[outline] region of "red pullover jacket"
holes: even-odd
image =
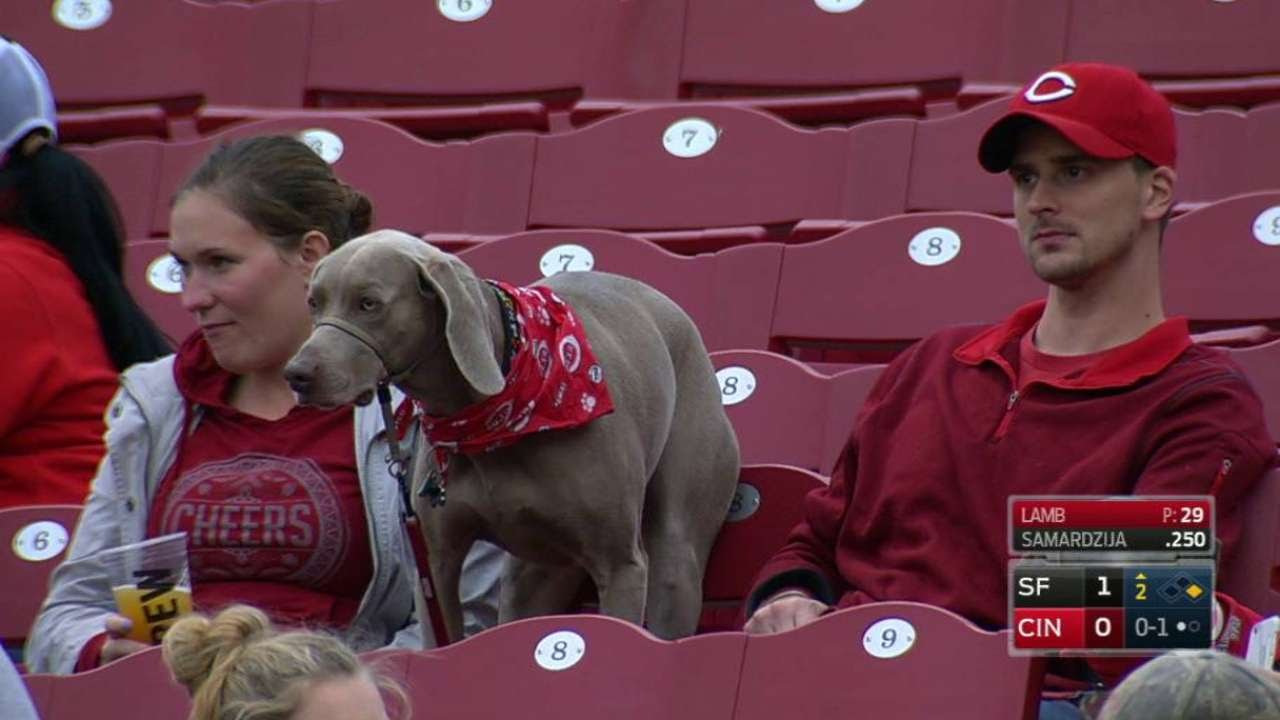
[[[1222,352],[1191,344],[1185,319],[1168,319],[1134,342],[1110,352],[1088,369],[1057,384],[1035,383],[1015,393],[1020,337],[1037,323],[1045,302],[1028,305],[994,328],[953,328],[926,338],[893,361],[868,397],[830,484],[806,497],[804,520],[793,530],[786,545],[761,569],[748,602],[748,614],[765,598],[786,587],[803,587],[820,599],[840,607],[885,600],[914,600],[946,607],[987,628],[1004,628],[1007,610],[1007,496],[1014,494],[1214,494],[1221,548],[1219,578],[1228,577],[1240,528],[1240,500],[1271,464],[1276,451],[1265,426],[1261,403],[1242,373]]]

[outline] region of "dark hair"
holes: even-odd
[[[372,205],[365,196],[336,178],[329,164],[304,143],[290,136],[260,136],[235,141],[216,148],[192,174],[175,197],[175,201],[188,191],[201,190],[215,194],[234,211],[283,250],[294,250],[307,232],[317,230],[325,234],[334,249],[350,238],[366,233],[372,223]]]
[[[13,199],[0,207],[0,223],[17,227],[35,236],[59,251],[84,287],[111,360],[119,371],[137,362],[152,360],[172,352],[166,339],[128,293],[123,276],[123,233],[116,204],[99,175],[80,159],[49,143],[29,155],[20,152],[18,141],[0,173],[0,191]]]

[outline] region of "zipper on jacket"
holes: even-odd
[[[1211,485],[1210,492],[1211,495],[1217,496],[1222,486],[1225,482],[1233,465],[1233,461],[1229,458],[1224,458],[1221,463],[1219,470]]]
[[[1013,390],[1009,396],[1006,404],[1006,408],[994,435],[993,439],[998,441],[1004,437],[1007,433],[1011,424],[1014,407],[1023,394],[1018,390]]]

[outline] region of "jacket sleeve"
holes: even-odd
[[[116,610],[106,568],[97,558],[97,552],[121,545],[121,504],[129,501],[118,494],[125,485],[117,475],[114,454],[110,450],[100,463],[65,559],[53,573],[48,594],[34,623],[25,648],[25,662],[32,672],[66,674],[73,672],[83,645],[104,630],[104,618]],[[147,453],[149,448],[148,432],[143,414],[131,397],[120,389],[111,403],[107,419],[107,447],[126,448],[131,452]]]
[[[861,429],[874,409],[893,389],[904,368],[915,354],[914,349],[899,355],[886,369],[870,392],[859,413],[852,433],[832,473],[828,486],[814,490],[805,497],[803,519],[791,532],[785,545],[758,572],[747,598],[745,611],[748,617],[758,608],[762,601],[782,590],[792,588],[803,589],[815,598],[828,604],[835,604],[841,595],[849,589],[841,577],[836,562],[836,549],[855,487],[858,465],[858,443]]]
[[[1164,408],[1134,490],[1135,494],[1158,495],[1211,495],[1215,498],[1216,532],[1220,542],[1216,583],[1220,586],[1231,569],[1242,530],[1243,500],[1276,460],[1276,449],[1266,427],[1261,402],[1243,377],[1225,376],[1216,381],[1202,382],[1182,391]],[[1086,662],[1106,686],[1113,686],[1150,658],[1118,657],[1089,658]]]
[[[1185,494],[1212,495],[1215,501],[1216,531],[1220,542],[1218,574],[1220,583],[1231,571],[1242,529],[1243,502],[1276,459],[1276,447],[1266,427],[1261,401],[1241,375],[1224,376],[1217,380],[1197,383],[1175,396],[1162,411],[1156,431],[1151,438],[1145,466],[1141,468],[1135,488],[1135,494]]]

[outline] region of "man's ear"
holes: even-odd
[[[1176,171],[1166,166],[1159,166],[1150,171],[1142,215],[1144,220],[1153,221],[1159,221],[1168,214],[1174,202],[1173,194],[1176,181]]]

